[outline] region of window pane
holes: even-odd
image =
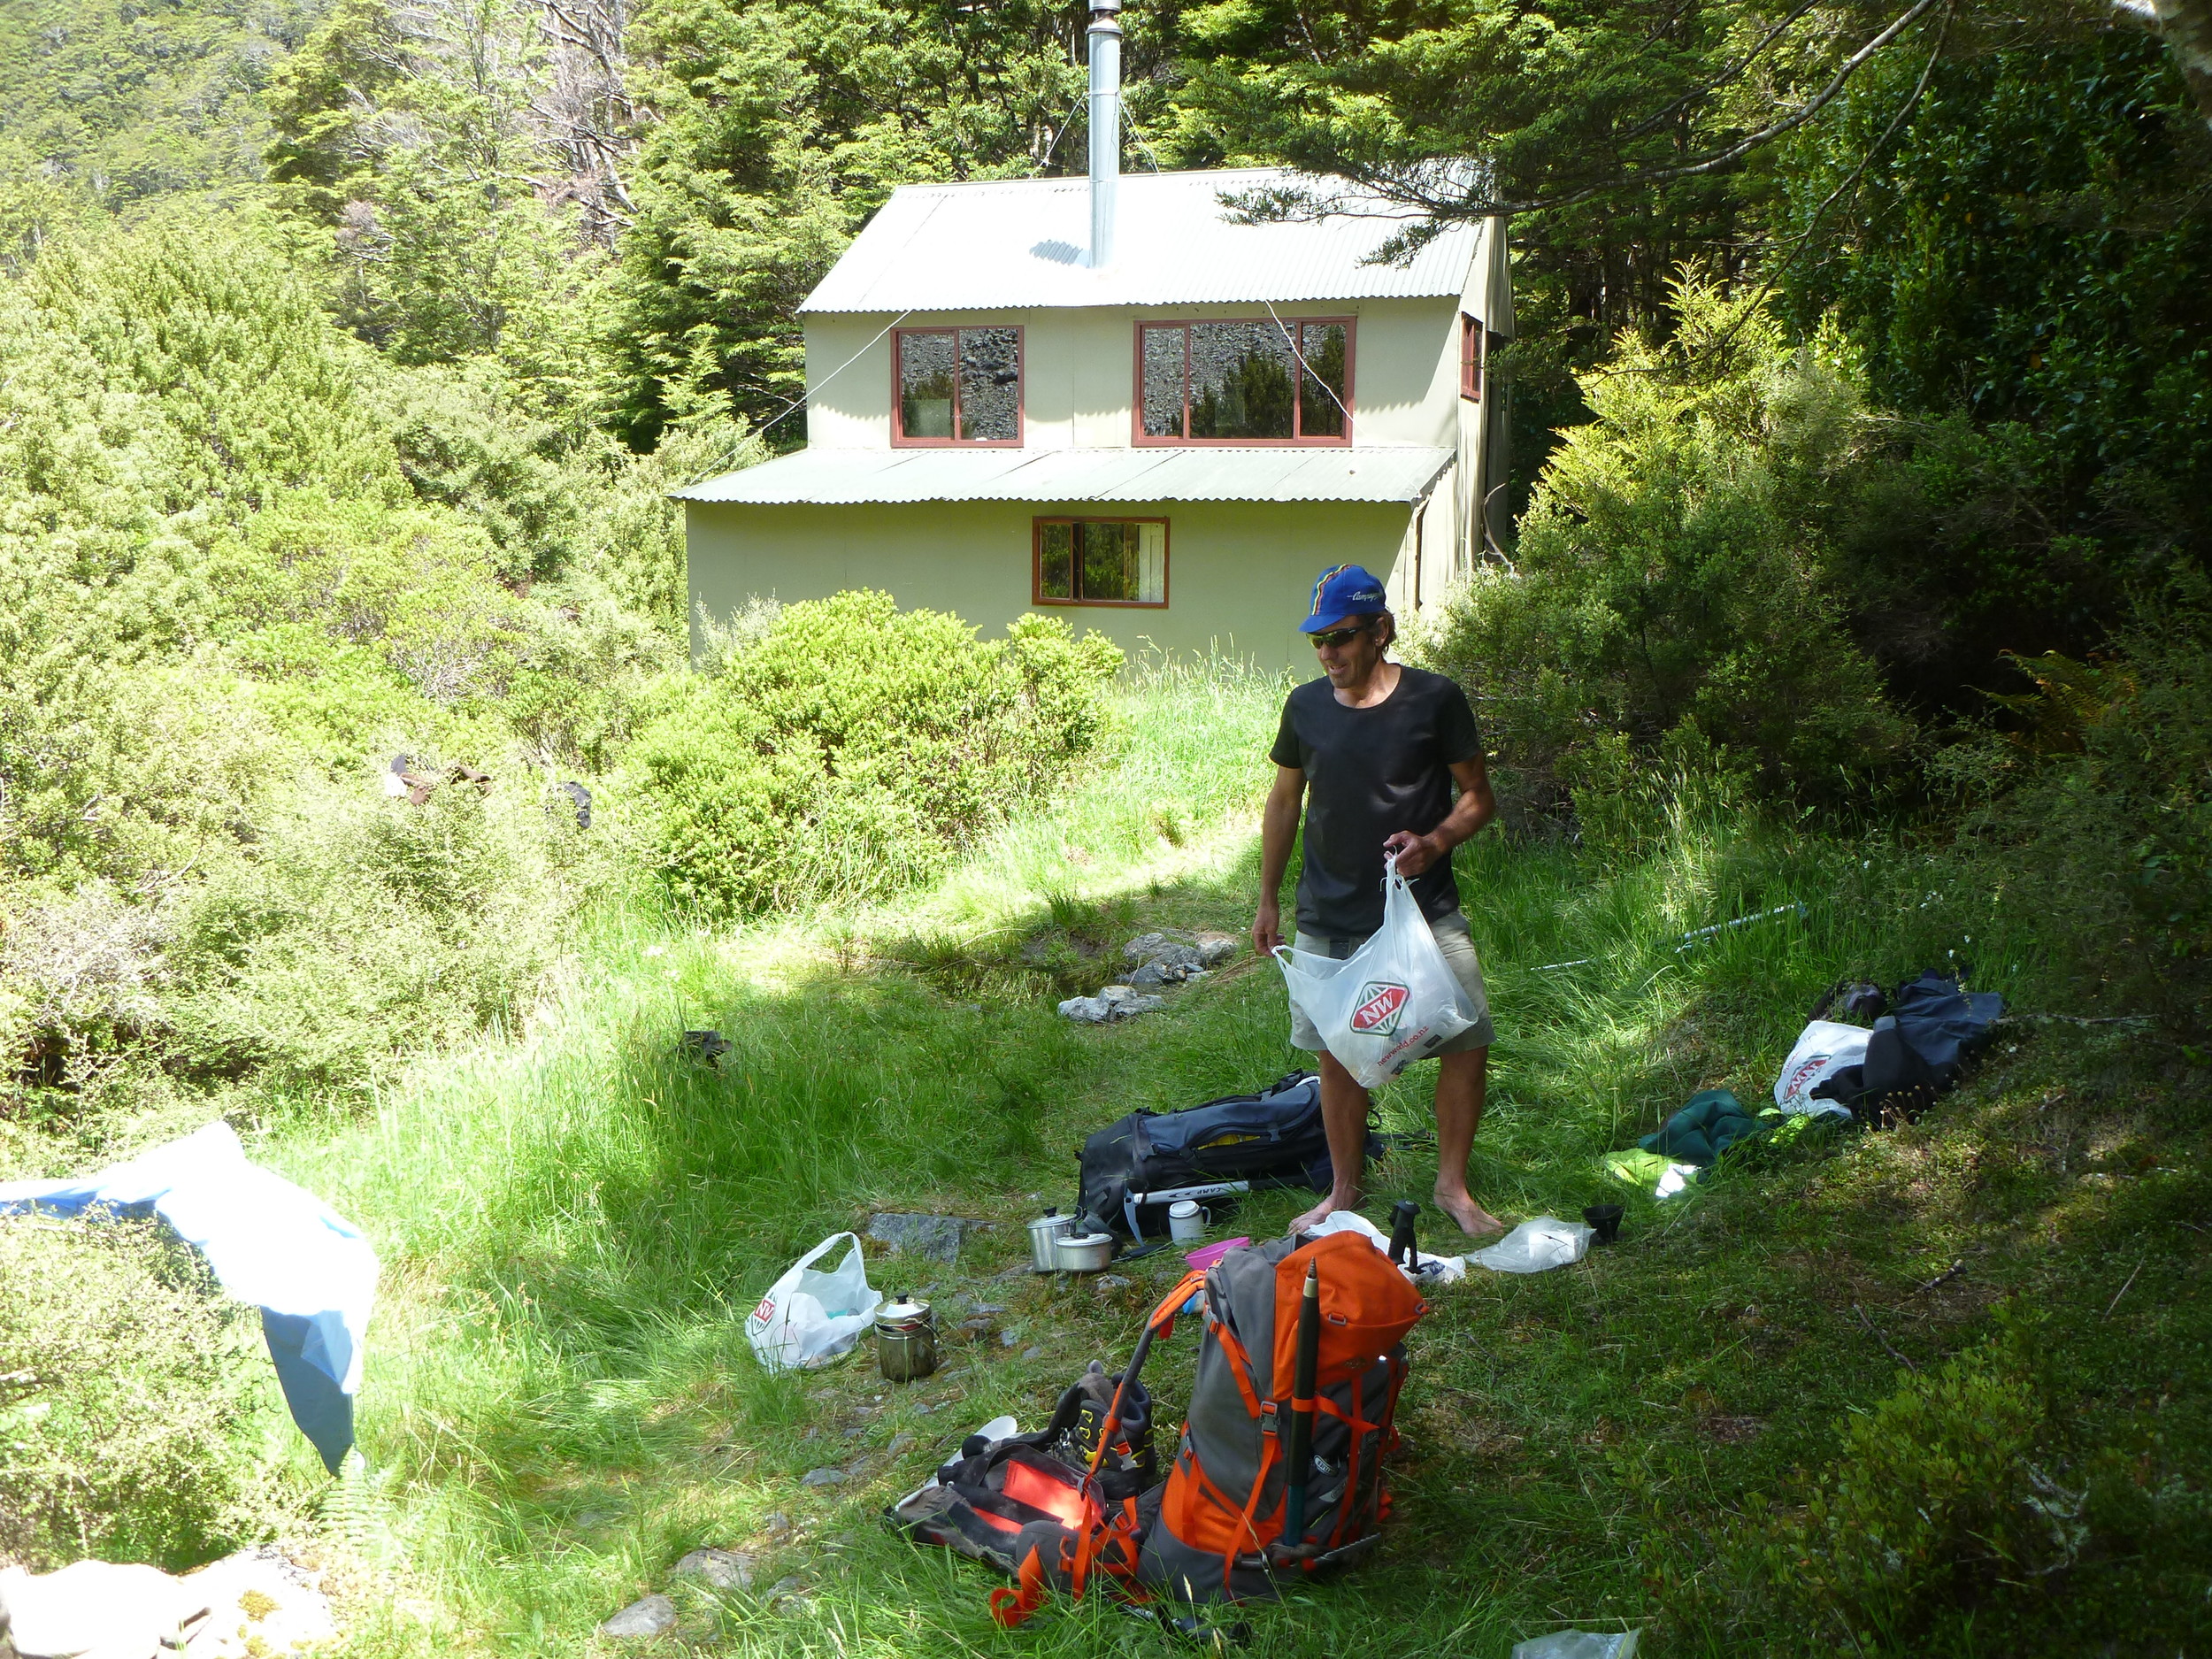
[[[1346,376],[1346,329],[1342,324],[1308,324],[1300,326],[1300,349],[1304,357],[1306,373],[1300,376],[1300,434],[1303,437],[1342,436],[1345,431]]]
[[[1073,586],[1073,547],[1075,526],[1066,523],[1047,523],[1040,526],[1040,593],[1042,597],[1071,600],[1077,596]]]
[[[1093,601],[1126,601],[1137,597],[1133,526],[1118,523],[1086,523],[1079,526],[1081,554],[1080,574],[1081,597]]]
[[[953,417],[954,373],[956,335],[954,330],[906,333],[900,336],[901,393],[901,427],[904,437],[950,439],[955,435]]]
[[[1283,333],[1271,321],[1207,323],[1190,325],[1190,438],[1286,439],[1292,436],[1293,359]]]
[[[1142,385],[1141,397],[1141,430],[1146,436],[1183,436],[1183,401],[1186,347],[1184,328],[1179,326],[1141,329]]]
[[[966,328],[959,331],[960,437],[971,441],[1010,441],[1018,437],[1019,333],[1015,327]]]
[[[1155,521],[1131,526],[1137,535],[1135,598],[1142,603],[1161,603],[1165,599],[1165,525]]]

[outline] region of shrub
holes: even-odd
[[[2183,1030],[2202,1029],[2205,965],[2212,957],[2212,588],[2195,580],[2181,585],[2119,639],[2120,651],[2101,666],[2053,657],[2025,661],[2023,695],[2007,700],[2026,729],[2009,740],[1993,735],[1947,755],[1944,770],[1970,794],[1958,837],[1940,857],[1944,885],[2038,918],[2052,1005],[2160,1016]]]
[[[565,941],[570,918],[590,895],[611,885],[611,827],[603,817],[582,833],[565,796],[546,801],[531,772],[518,764],[484,790],[448,783],[420,806],[380,795],[367,778],[304,780],[248,853],[225,864],[179,902],[165,967],[171,982],[160,1006],[178,1064],[197,1072],[351,1089],[362,1087],[382,1057],[465,1041],[490,1027],[518,1027]]]
[[[149,1221],[66,1222],[20,1216],[0,1223],[0,1555],[44,1571],[89,1555],[184,1568],[224,1552],[251,1537],[268,1496],[256,1454],[272,1414],[272,1379],[253,1311],[223,1300],[201,1260]]]
[[[1624,334],[1613,363],[1583,380],[1594,420],[1569,432],[1547,465],[1522,525],[1515,569],[1486,569],[1461,586],[1414,641],[1425,660],[1466,684],[1505,764],[1555,794],[1573,752],[1604,733],[1624,736],[1640,754],[1684,726],[1777,788],[1825,793],[1898,754],[1909,729],[1884,700],[1873,664],[1849,637],[1832,577],[1824,526],[1863,457],[1867,426],[1855,383],[1830,343],[1793,349],[1756,297],[1732,299],[1690,276],[1675,286],[1681,329],[1663,345]]]
[[[1006,640],[982,643],[956,616],[924,610],[899,612],[887,594],[854,592],[789,606],[717,677],[679,681],[639,733],[628,762],[657,810],[659,869],[674,895],[713,911],[744,910],[807,895],[878,893],[925,879],[1011,808],[1041,795],[1102,741],[1106,724],[1099,690],[1122,664],[1120,650],[1094,634],[1078,641],[1062,620],[1028,615],[1010,626]]]
[[[2035,1461],[2047,1421],[2036,1387],[2001,1348],[1986,1348],[1959,1356],[1932,1373],[1916,1376],[1843,1429],[1841,1455],[1816,1481],[1803,1510],[1777,1516],[1755,1502],[1739,1529],[1732,1565],[1737,1597],[1758,1604],[1784,1647],[1824,1652],[1865,1648],[1865,1638],[1909,1651],[1947,1608],[1970,1602],[2001,1576],[2035,1571],[2057,1545],[2048,1512],[2058,1488]]]

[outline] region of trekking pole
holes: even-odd
[[[1304,1542],[1308,1478],[1311,1461],[1311,1440],[1320,1325],[1317,1260],[1310,1258],[1300,1307],[1291,1404],[1283,1542],[1294,1550]]]

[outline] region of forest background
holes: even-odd
[[[263,1133],[367,1112],[411,1058],[525,1031],[611,900],[715,926],[910,890],[1124,742],[1110,690],[1118,656],[1048,621],[995,639],[866,595],[714,619],[692,660],[674,486],[802,442],[799,301],[899,183],[1076,171],[1084,154],[1082,5],[579,0],[4,0],[0,35],[0,1171],[72,1171],[222,1113]],[[1445,215],[1512,209],[1519,334],[1498,367],[1514,406],[1513,543],[1424,626],[1416,647],[1477,698],[1519,838],[1609,863],[1652,856],[1698,803],[1908,865],[1923,932],[1967,893],[2036,912],[2025,980],[2067,1016],[2152,1022],[2161,1098],[2202,1100],[2204,964],[2211,951],[2212,132],[2187,54],[2202,20],[2082,4],[1450,3],[1327,5],[1230,0],[1129,8],[1128,166],[1291,163]],[[29,1555],[103,1519],[111,1544],[179,1559],[234,1520],[127,1502],[188,1450],[92,1437],[59,1449],[80,1495],[0,1545]],[[1295,195],[1244,204],[1260,214],[1315,211]]]

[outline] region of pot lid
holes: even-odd
[[[1064,1244],[1074,1247],[1084,1247],[1111,1243],[1112,1234],[1103,1232],[1064,1234],[1060,1241]]]
[[[910,1293],[900,1300],[887,1301],[878,1308],[877,1316],[879,1319],[906,1320],[926,1316],[929,1311],[929,1303],[913,1298]]]

